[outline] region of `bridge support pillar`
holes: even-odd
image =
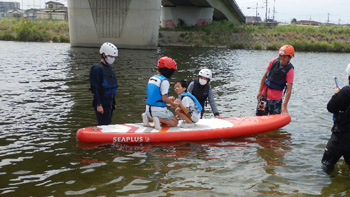
[[[161,0],[74,0],[70,0],[68,3],[69,25],[70,42],[71,46],[92,47],[99,47],[102,43],[107,42],[113,43],[119,48],[151,49],[155,49],[157,47],[158,41]]]

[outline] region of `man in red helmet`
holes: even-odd
[[[157,74],[151,77],[148,82],[147,89],[147,93],[146,108],[145,113],[142,114],[143,126],[151,126],[148,124],[149,119],[153,119],[155,129],[161,129],[160,123],[173,127],[178,125],[178,121],[177,119],[170,110],[168,110],[166,104],[170,104],[172,108],[175,108],[174,98],[168,97],[168,93],[170,88],[170,84],[168,80],[172,75],[177,68],[176,62],[172,58],[164,56],[160,58],[157,65],[158,67]]]
[[[271,61],[267,67],[267,69],[261,80],[260,87],[257,95],[258,103],[256,114],[257,115],[287,114],[288,113],[287,108],[288,103],[291,96],[293,82],[294,80],[294,68],[290,61],[293,56],[294,58],[295,51],[293,46],[289,45],[283,45],[279,50],[279,57]],[[282,105],[283,90],[285,90],[285,97]]]

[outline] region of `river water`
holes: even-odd
[[[0,194],[7,196],[61,196],[65,195],[98,196],[168,196],[172,195],[183,196],[256,196],[268,194],[305,195],[350,195],[349,169],[342,158],[338,163],[334,172],[329,176],[321,170],[321,160],[324,148],[331,134],[332,116],[326,109],[326,105],[333,93],[333,75],[338,76],[341,84],[346,85],[345,67],[350,61],[350,54],[326,53],[312,53],[298,52],[292,61],[295,67],[295,82],[293,86],[293,92],[288,108],[293,120],[290,124],[278,130],[256,135],[225,139],[203,141],[144,144],[90,144],[78,142],[75,135],[79,128],[96,125],[96,119],[91,105],[93,96],[89,91],[89,68],[100,59],[97,48],[73,48],[68,44],[9,42],[0,41],[0,52]],[[193,78],[203,66],[212,69],[214,78],[211,83],[218,108],[223,117],[253,116],[256,104],[256,96],[261,78],[269,61],[277,56],[277,51],[259,51],[201,48],[172,48],[162,47],[155,50],[121,50],[114,66],[119,82],[117,101],[117,110],[114,114],[113,123],[141,122],[141,114],[144,110],[147,79],[155,73],[157,59],[162,56],[170,56],[176,60],[178,68],[171,81]],[[213,117],[209,106],[205,115],[208,119]],[[170,94],[174,95],[173,87]]]

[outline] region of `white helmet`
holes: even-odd
[[[109,42],[104,42],[106,43],[103,43],[100,49],[100,53],[102,56],[103,52],[107,57],[108,55],[116,57],[118,56],[118,51],[117,47],[113,44]]]
[[[204,77],[208,78],[210,81],[212,78],[212,74],[211,70],[207,69],[201,69],[198,75]]]
[[[350,62],[347,66],[346,71],[347,75],[350,76]]]

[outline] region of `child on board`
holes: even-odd
[[[142,114],[143,126],[150,126],[149,119],[153,119],[154,127],[159,130],[162,128],[160,122],[171,127],[177,126],[178,122],[177,118],[173,114],[169,109],[168,111],[166,104],[170,104],[172,108],[176,108],[175,107],[174,99],[168,97],[170,86],[169,79],[177,68],[176,62],[172,58],[164,56],[166,57],[161,57],[158,61],[157,65],[158,67],[157,74],[151,77],[148,82],[147,87],[147,93],[146,108],[145,113]]]
[[[180,125],[178,126],[185,128],[189,128],[195,126],[194,122],[195,123],[198,122],[201,116],[201,112],[203,108],[196,98],[191,93],[187,92],[187,82],[184,80],[180,80],[182,81],[177,81],[174,86],[175,92],[180,97],[173,102],[178,106],[175,110],[176,115],[183,119],[185,121],[181,121]]]

